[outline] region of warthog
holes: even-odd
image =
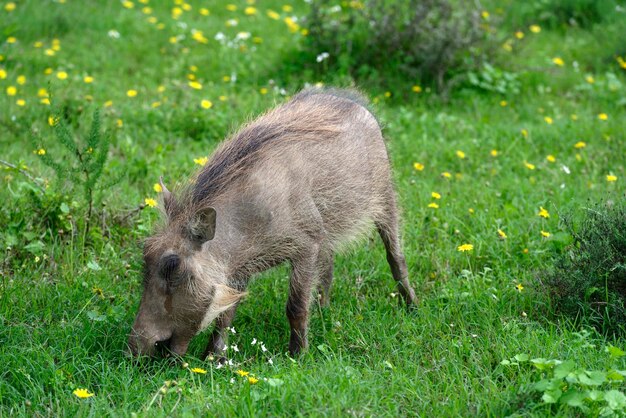
[[[288,261],[292,268],[286,312],[291,328],[289,351],[295,355],[307,346],[308,313],[314,286],[319,286],[322,304],[327,305],[333,276],[333,254],[347,243],[376,227],[383,241],[392,273],[404,302],[410,307],[418,302],[408,279],[408,273],[398,234],[398,211],[387,152],[377,119],[365,108],[365,100],[354,91],[313,89],[301,92],[285,103],[245,126],[217,149],[208,162],[176,196],[161,183],[166,224],[145,242],[144,253],[145,269],[144,290],[139,309],[129,340],[131,351],[137,355],[154,355],[159,345],[178,355],[185,354],[192,337],[217,321],[204,355],[221,353],[225,346],[225,332],[232,322],[238,305],[252,275]]]

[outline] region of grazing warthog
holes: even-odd
[[[231,323],[251,276],[288,260],[292,268],[286,312],[291,328],[289,351],[295,355],[307,346],[308,315],[314,286],[318,285],[322,304],[327,304],[333,276],[334,252],[376,226],[386,248],[387,258],[400,293],[408,306],[417,304],[415,293],[409,283],[407,269],[398,234],[398,211],[387,152],[377,119],[365,108],[363,98],[353,91],[312,89],[304,91],[246,126],[219,147],[208,162],[176,197],[163,184],[163,207],[166,217],[165,226],[145,241],[144,254],[145,266],[144,291],[129,341],[133,354],[154,355],[160,345],[179,355],[186,353],[191,338],[216,320],[216,325],[204,354],[221,353],[225,345],[225,330]]]

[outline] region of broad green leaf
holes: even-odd
[[[623,381],[625,377],[626,373],[625,371],[613,370],[609,370],[607,373],[607,377],[609,380],[616,381]]]
[[[514,356],[514,359],[519,362],[527,362],[529,359],[529,355],[525,354],[518,354]]]
[[[501,365],[505,365],[506,366],[511,365],[511,362],[509,360],[505,359],[500,362]]]
[[[555,389],[553,390],[549,390],[543,393],[542,400],[546,403],[554,403],[558,402],[563,392],[559,389]]]
[[[610,345],[608,345],[605,349],[610,355],[610,357],[614,359],[622,357],[626,354],[626,352],[617,347]]]
[[[607,403],[609,408],[613,410],[618,410],[626,408],[626,396],[621,392],[617,390],[611,390],[604,393],[604,399]]]
[[[578,378],[580,383],[584,385],[591,386],[599,386],[607,381],[607,377],[605,372],[599,371],[584,371],[578,374]]]
[[[571,360],[568,360],[556,366],[554,370],[554,377],[560,379],[564,378],[570,374],[575,368],[576,367],[575,363]]]
[[[588,398],[593,401],[600,401],[604,399],[604,393],[603,391],[595,390],[591,390],[587,392],[587,394]]]
[[[560,402],[568,405],[574,407],[582,407],[587,396],[586,392],[581,392],[575,389],[571,389],[564,393],[560,399]]]

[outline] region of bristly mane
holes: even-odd
[[[220,146],[208,162],[201,170],[187,193],[188,204],[199,206],[223,192],[232,181],[251,168],[261,157],[264,150],[280,141],[290,139],[314,139],[338,132],[342,121],[341,114],[356,105],[366,107],[368,101],[356,91],[332,89],[307,89],[297,94],[288,102],[247,125]]]

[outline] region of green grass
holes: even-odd
[[[295,361],[286,354],[289,331],[285,315],[288,269],[283,267],[265,273],[252,283],[249,296],[239,309],[230,340],[240,351],[228,351],[234,365],[224,367],[199,359],[207,335],[196,336],[184,361],[208,371],[197,375],[174,360],[136,361],[125,356],[127,338],[141,295],[141,241],[158,221],[158,211],[149,208],[119,220],[152,196],[159,176],[180,183],[197,168],[192,159],[209,155],[219,141],[243,122],[286,99],[279,90],[291,94],[307,84],[345,80],[344,75],[328,74],[322,81],[291,74],[286,85],[273,73],[299,44],[302,35],[266,15],[268,8],[285,16],[306,14],[306,4],[293,3],[294,12],[282,12],[283,2],[269,1],[255,5],[259,14],[247,17],[243,1],[233,13],[220,2],[190,2],[192,10],[172,19],[173,2],[151,0],[149,5],[163,28],[147,21],[137,0],[129,10],[119,2],[18,2],[14,11],[0,10],[0,66],[8,75],[0,81],[0,159],[24,167],[34,177],[47,180],[51,186],[42,194],[25,175],[4,168],[0,180],[0,240],[4,257],[0,269],[0,415],[165,415],[288,416],[298,415],[427,416],[575,415],[580,409],[544,403],[531,386],[542,374],[531,366],[507,367],[499,363],[521,353],[537,358],[572,360],[583,370],[625,369],[625,361],[611,359],[604,349],[609,344],[626,349],[625,339],[607,339],[556,317],[540,281],[554,254],[571,241],[559,228],[559,214],[588,206],[601,199],[623,199],[626,79],[614,56],[619,53],[595,42],[617,31],[608,23],[586,29],[531,32],[497,57],[500,66],[518,75],[522,93],[503,95],[468,89],[457,90],[446,104],[428,91],[412,93],[415,80],[391,80],[388,90],[368,90],[387,137],[403,213],[403,241],[412,281],[420,297],[420,310],[411,313],[400,308],[380,240],[374,236],[337,258],[331,305],[327,310],[313,306],[309,351]],[[50,115],[64,113],[72,130],[86,135],[94,108],[101,108],[103,130],[112,142],[104,178],[120,179],[97,199],[97,217],[86,237],[81,226],[85,210],[82,192],[58,191],[53,173],[42,164],[35,151],[43,147],[52,156],[64,155],[47,121]],[[251,32],[244,49],[222,45],[213,38],[220,31],[232,40],[238,32]],[[192,65],[203,88],[198,91],[187,86]],[[254,386],[234,372],[241,368],[261,380]],[[82,400],[71,394],[75,388],[86,388],[96,396]],[[39,103],[40,87],[52,93],[52,106]],[[43,53],[57,37],[62,48],[51,57]],[[192,40],[191,28],[202,30],[209,43]],[[473,251],[458,252],[458,245],[473,244]],[[489,2],[493,14],[506,2]],[[538,217],[540,206],[550,211],[550,218]],[[562,68],[551,62],[558,55],[566,62]],[[226,27],[225,20],[238,18],[238,26]],[[18,87],[17,96],[7,95],[8,86]],[[209,110],[199,106],[203,99],[213,102]],[[503,34],[512,37],[516,28],[502,28]],[[68,79],[59,80],[56,72],[67,71]],[[201,16],[200,7],[210,8],[210,16]],[[93,84],[83,83],[86,75],[94,76]],[[27,77],[24,85],[17,84],[19,74]],[[165,381],[177,381],[162,392]],[[266,353],[252,340],[263,341]],[[624,391],[622,382],[611,387]]]

